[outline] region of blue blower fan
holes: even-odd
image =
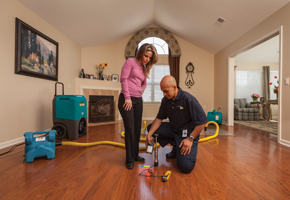
[[[55,156],[55,142],[56,130],[51,130],[49,131],[31,132],[27,132],[24,134],[25,138],[25,159],[26,163],[33,162],[34,158],[46,156],[49,159],[53,159]]]

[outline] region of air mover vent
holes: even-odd
[[[220,17],[217,19],[217,22],[222,23],[226,20]]]

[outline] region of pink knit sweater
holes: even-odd
[[[127,59],[122,68],[120,80],[122,89],[121,91],[124,95],[126,100],[131,98],[129,97],[142,97],[142,95],[147,85],[147,78],[144,73],[146,68],[142,68],[138,62],[133,58],[128,58],[130,59]]]

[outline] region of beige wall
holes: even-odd
[[[282,43],[282,69],[280,78],[281,82],[280,86],[281,96],[280,102],[281,112],[281,118],[279,119],[281,124],[281,142],[285,144],[290,145],[290,131],[289,133],[290,125],[289,123],[290,119],[290,109],[289,105],[290,91],[290,87],[285,85],[284,84],[284,78],[289,77],[290,75],[290,68],[288,67],[290,64],[290,60],[289,56],[290,50],[290,20],[289,22],[290,14],[290,4],[288,4],[282,8],[271,16],[265,20],[231,44],[221,51],[215,55],[215,102],[215,106],[222,104],[227,111],[228,99],[228,57],[234,54],[249,45],[272,33],[280,28],[280,26],[283,26],[282,36],[283,34]],[[227,119],[227,113],[224,118]]]
[[[214,65],[214,55],[207,52],[178,37],[175,36],[178,41],[181,48],[182,55],[180,61],[180,87],[184,90],[190,93],[197,98],[200,103],[204,109],[206,113],[215,109],[217,110],[218,106],[214,106],[213,101],[214,103],[214,70],[215,72]],[[194,71],[193,78],[195,83],[190,89],[185,85],[185,81],[187,77],[186,70],[186,66],[190,61],[194,66]],[[219,111],[223,112],[223,109]]]
[[[74,94],[74,81],[80,70],[81,66],[81,48],[35,14],[15,0],[0,0],[0,58],[1,62],[0,67],[0,86],[1,94],[0,103],[1,107],[0,114],[1,129],[0,136],[0,148],[4,146],[8,141],[20,139],[24,139],[23,134],[29,131],[33,132],[48,129],[52,127],[52,114],[51,110],[54,91],[54,81],[14,74],[15,44],[15,19],[16,17],[53,39],[59,43],[59,81],[65,83],[65,94]]]
[[[175,36],[181,48],[182,53],[180,61],[180,86],[183,90],[187,91],[195,96],[199,101],[204,108],[205,112],[211,111],[215,108],[213,106],[214,76],[214,55],[211,54],[199,48],[176,36]],[[124,51],[127,44],[131,37],[130,36],[123,39],[116,43],[108,45],[91,47],[89,48],[82,48],[82,68],[84,68],[85,73],[93,74],[97,77],[97,68],[98,63],[108,62],[109,67],[104,70],[104,74],[108,75],[113,74],[118,74],[120,77],[121,69],[125,61]],[[158,111],[160,104],[151,104],[145,103],[143,111],[143,119],[154,119]],[[195,68],[193,76],[195,83],[195,85],[189,89],[185,86],[186,73],[185,68],[189,62],[192,62]],[[168,63],[167,56],[160,58],[158,64],[164,64]],[[95,82],[96,86],[108,83],[102,82]]]

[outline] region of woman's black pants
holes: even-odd
[[[139,153],[139,145],[141,130],[142,115],[143,109],[143,102],[142,97],[131,97],[132,103],[132,107],[130,110],[126,111],[123,107],[125,100],[123,93],[120,93],[119,98],[118,104],[118,108],[122,116],[125,130],[125,136],[126,158],[126,163],[133,162],[134,162],[137,157]]]

